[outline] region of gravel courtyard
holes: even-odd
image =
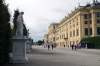
[[[58,47],[53,49],[52,51],[52,49],[48,50],[49,49],[42,47],[44,46],[34,46],[32,47],[32,51],[31,53],[27,53],[26,55],[28,58],[28,63],[22,64],[8,64],[5,66],[100,66],[100,50],[94,49],[83,49],[73,50],[72,52],[71,48]]]

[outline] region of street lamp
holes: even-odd
[[[67,41],[65,40],[69,39],[67,37],[63,39],[66,41],[66,47],[67,45]]]

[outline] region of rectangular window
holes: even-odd
[[[53,26],[53,29],[55,29],[55,26]]]
[[[98,18],[97,23],[100,23],[100,20]]]
[[[84,14],[84,18],[87,19],[87,14]]]
[[[92,35],[92,28],[90,28],[90,35]]]
[[[85,20],[84,24],[88,24],[87,20],[86,22]]]
[[[90,24],[92,24],[92,20],[90,20]]]
[[[73,30],[73,38],[75,35],[75,30]]]
[[[78,16],[76,16],[76,20],[78,20]]]
[[[77,28],[77,36],[79,36],[79,30]]]
[[[100,12],[95,13],[97,14],[97,17],[100,17]]]
[[[97,27],[97,35],[100,35],[100,27]]]
[[[85,35],[88,35],[88,28],[85,28]]]
[[[78,22],[76,22],[76,25],[78,25]]]
[[[70,33],[70,38],[71,36],[71,31]]]

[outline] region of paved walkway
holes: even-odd
[[[32,52],[31,53],[27,53],[27,56],[29,59],[28,63],[24,64],[8,64],[5,66],[100,66],[100,50],[94,49],[83,49],[73,50],[72,52],[71,48],[58,47],[53,49],[52,51],[52,49],[48,50],[49,49],[42,47],[44,46],[33,46]]]

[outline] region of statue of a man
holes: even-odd
[[[16,31],[16,35],[24,36],[23,35],[23,24],[24,20],[23,22],[23,16],[24,12],[21,12],[18,16],[16,22],[17,30]]]

